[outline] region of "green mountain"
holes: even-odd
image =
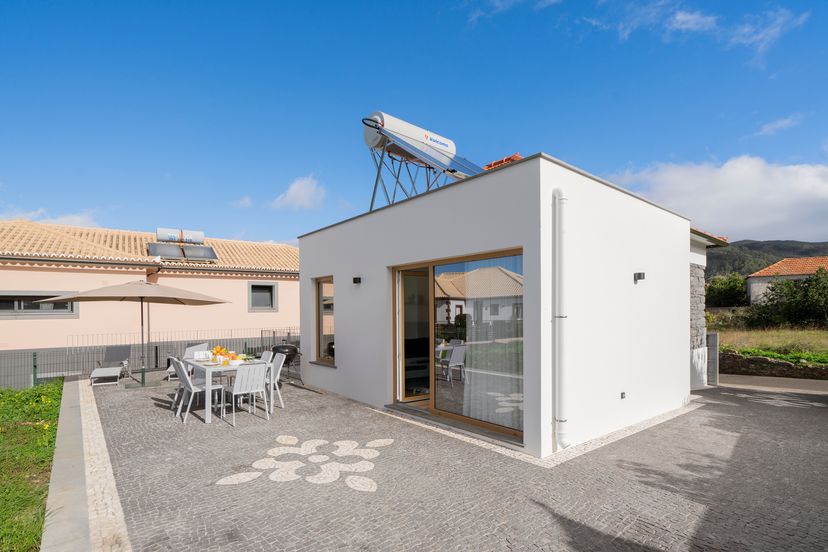
[[[787,240],[758,241],[754,240],[742,240],[731,243],[729,247],[708,249],[708,263],[706,274],[708,279],[718,274],[725,274],[736,272],[744,276],[748,275],[784,258],[793,257],[828,256],[828,242],[806,242]]]

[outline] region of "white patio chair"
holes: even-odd
[[[224,386],[207,381],[202,378],[191,378],[188,373],[182,362],[176,358],[172,358],[171,360],[176,368],[176,372],[182,384],[180,386],[183,390],[176,415],[180,416],[184,403],[185,397],[189,396],[183,418],[183,423],[185,423],[192,405],[193,397],[198,393],[209,391],[212,392],[221,392]]]
[[[456,369],[460,371],[460,382],[464,381],[465,348],[465,345],[458,345],[451,349],[451,354],[448,360],[441,360],[441,365],[444,379],[446,377],[453,387],[453,379],[452,370]]]
[[[195,352],[208,351],[209,349],[209,344],[205,342],[206,343],[193,344],[189,344],[181,358],[190,359],[195,358]],[[174,377],[178,377],[172,364],[167,370],[167,377],[168,381],[172,381]]]
[[[267,406],[267,400],[265,375],[267,370],[267,364],[263,363],[257,363],[246,366],[239,366],[231,387],[223,389],[221,408],[221,418],[224,419],[225,415],[225,395],[230,394],[232,410],[232,424],[235,428],[235,414],[237,398],[246,395],[249,397],[250,413],[252,414],[256,407],[256,397],[260,392],[265,405],[264,411],[269,421],[269,414]]]
[[[279,381],[280,375],[285,363],[286,355],[282,353],[276,353],[272,358],[267,371],[274,370],[274,388],[280,403],[280,408],[284,409],[284,405],[279,386]],[[267,379],[265,380],[268,382],[271,380]]]
[[[183,364],[175,357],[168,357],[170,362],[170,367],[179,383],[169,409],[174,410],[180,398],[183,398],[185,386],[184,379],[180,376],[180,372],[183,368]],[[168,379],[173,379],[170,375]]]

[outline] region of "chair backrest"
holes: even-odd
[[[131,350],[131,345],[114,345],[112,346],[106,346],[104,353],[104,357],[101,364],[104,367],[115,365],[126,361],[129,359]]]
[[[195,357],[195,352],[200,351],[208,351],[209,347],[208,343],[204,343],[194,344],[188,344],[187,348],[186,348],[182,358],[190,359]]]
[[[465,360],[465,345],[459,345],[454,347],[451,351],[451,356],[449,362],[449,366],[454,366],[463,365]]]
[[[270,364],[273,356],[273,352],[269,350],[267,350],[262,353],[260,360],[268,364]]]
[[[188,391],[193,392],[194,390],[193,385],[187,370],[181,360],[175,357],[170,357],[170,360],[176,373],[176,375],[179,379],[181,383]]]
[[[259,391],[264,391],[266,388],[265,379],[265,375],[267,368],[267,364],[263,363],[255,363],[257,364],[243,365],[239,366],[233,383],[232,394],[238,394],[249,393]]]
[[[280,375],[286,359],[286,355],[282,353],[276,353],[273,357],[271,364],[273,370],[275,370],[274,377],[274,381],[278,382]]]
[[[449,345],[454,346],[461,345],[463,344],[463,340],[459,339],[452,339],[449,341]]]

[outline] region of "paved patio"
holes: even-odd
[[[722,389],[702,391],[700,408],[557,465],[546,467],[453,437],[337,397],[286,386],[283,391],[287,408],[270,421],[239,413],[235,429],[215,418],[211,426],[192,416],[184,426],[168,410],[170,387],[129,390],[102,387],[94,391],[132,550],[666,550],[812,550],[828,548],[828,492],[828,397]]]

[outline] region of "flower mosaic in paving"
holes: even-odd
[[[374,469],[374,464],[368,460],[378,457],[381,453],[377,449],[391,445],[394,439],[378,439],[370,441],[362,447],[358,442],[350,440],[336,441],[329,446],[329,441],[321,439],[313,439],[307,440],[296,446],[299,440],[296,436],[281,435],[275,439],[279,445],[267,451],[268,457],[253,462],[252,466],[256,471],[239,472],[223,478],[216,482],[217,485],[237,485],[257,479],[271,469],[268,478],[276,482],[287,482],[301,479],[314,484],[327,484],[336,482],[342,478],[347,486],[357,491],[376,492],[377,484],[373,479],[363,476],[349,474],[369,472]],[[361,459],[354,462],[339,462],[338,458],[356,457]],[[328,449],[334,448],[328,451],[320,450],[320,446]]]

